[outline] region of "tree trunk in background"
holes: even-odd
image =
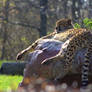
[[[6,47],[5,49],[6,45],[7,37],[7,32],[8,28],[7,30],[8,24],[7,26],[8,22],[8,15],[9,3],[11,1],[7,0],[3,3],[5,3],[4,9],[4,13],[3,11],[5,18],[4,16],[4,20],[2,24],[3,35],[2,48],[2,52],[1,59],[4,59],[6,54]]]
[[[91,18],[92,18],[92,0],[89,0],[89,9],[88,7],[89,12],[88,17]]]
[[[74,22],[79,22],[78,19],[80,19],[81,15],[80,17],[80,10],[81,6],[80,8],[81,2],[81,0],[72,0],[72,17]]]
[[[40,37],[45,36],[47,33],[47,11],[48,5],[47,7],[48,1],[49,0],[40,0],[40,21],[41,19],[40,24]]]
[[[67,0],[63,0],[63,4],[64,10],[64,17],[67,18]]]

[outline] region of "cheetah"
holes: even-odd
[[[92,55],[92,34],[89,30],[85,29],[74,29],[72,30],[77,31],[76,34],[75,34],[69,39],[69,43],[67,47],[67,50],[65,50],[64,56],[61,51],[60,51],[58,55],[54,57],[47,61],[43,61],[42,64],[47,64],[45,63],[49,64],[47,63],[53,63],[51,61],[57,62],[58,60],[61,61],[62,61],[62,58],[64,58],[65,64],[64,68],[64,72],[68,72],[71,71],[74,60],[75,52],[83,48],[86,48],[87,49],[87,53],[85,55],[85,61],[83,65],[82,66],[82,80],[81,78],[82,83],[82,87],[86,87],[88,84],[88,76],[89,66],[89,62],[91,62],[90,59]],[[61,75],[57,77],[59,78],[63,75],[61,74]]]
[[[70,69],[72,64],[74,60],[75,51],[77,51],[81,49],[82,48],[86,48],[87,49],[87,53],[85,55],[85,62],[82,67],[83,67],[82,70],[82,81],[81,79],[82,83],[82,86],[87,86],[88,84],[88,78],[89,64],[92,54],[92,35],[90,31],[85,29],[79,32],[74,36],[71,38],[70,39],[69,46],[68,44],[67,51],[65,53],[64,58],[66,59],[65,63],[66,61],[65,70],[68,71]]]
[[[60,39],[58,37],[60,36],[55,34],[57,34],[65,31],[65,30],[73,28],[73,23],[72,25],[71,19],[61,19],[56,22],[56,26],[54,32],[37,40],[31,45],[27,48],[23,50],[17,54],[16,60],[18,60],[22,59],[23,56],[26,55],[30,52],[34,51],[36,46],[38,45],[41,40],[46,39],[58,39],[56,38]],[[68,33],[66,34],[71,34],[71,31]]]

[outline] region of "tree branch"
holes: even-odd
[[[37,27],[27,23],[16,22],[8,21],[9,24],[15,25],[19,25],[25,27],[30,27],[35,29],[39,31],[41,29]]]

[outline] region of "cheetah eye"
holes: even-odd
[[[58,33],[61,32],[61,27],[59,26],[57,27],[56,28],[56,29]]]

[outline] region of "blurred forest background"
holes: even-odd
[[[73,21],[74,24],[76,22],[80,24],[84,18],[92,18],[92,0],[0,0],[0,59],[3,60],[15,60],[17,53],[25,48],[34,42],[38,38],[50,33],[51,32],[52,32],[55,27],[55,23],[58,19],[63,18],[71,18]]]

